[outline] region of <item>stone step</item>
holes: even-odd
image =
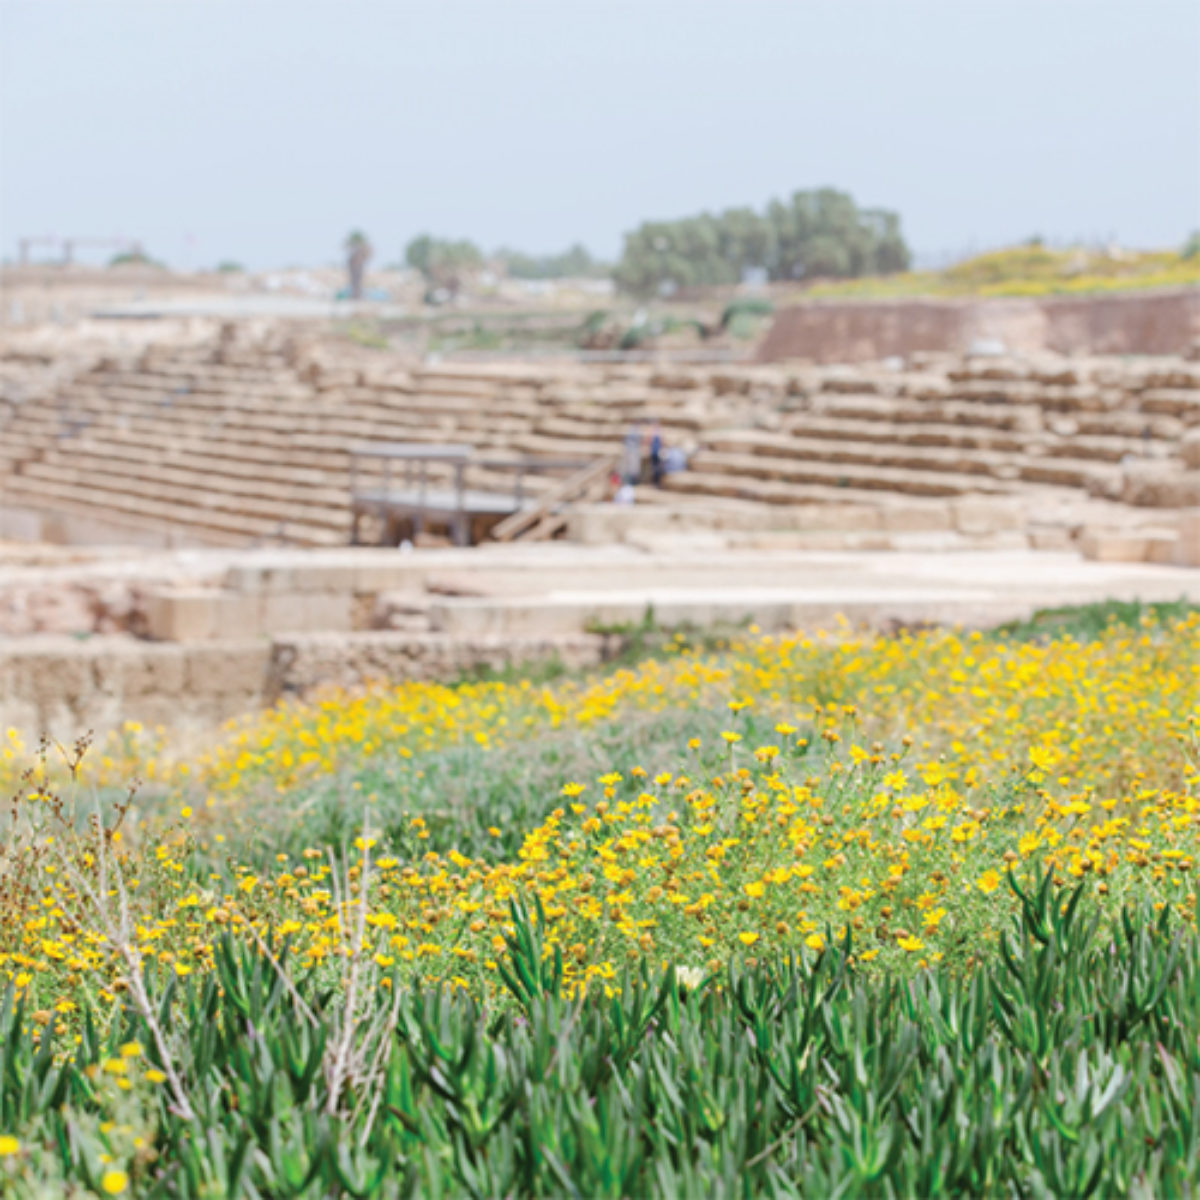
[[[863,504],[878,505],[883,497],[880,492],[861,488],[787,482],[743,475],[690,470],[666,476],[662,492],[665,497],[693,497],[698,500],[717,499],[771,505],[801,506],[815,504]],[[641,494],[644,489],[638,489],[640,504],[648,501]]]
[[[875,396],[823,394],[812,401],[811,411],[822,416],[872,421],[927,424],[931,423],[986,427],[1004,430],[1036,430],[1043,427],[1043,415],[1033,406],[999,406],[952,400],[920,400]]]
[[[1019,478],[1027,482],[1088,490],[1098,494],[1109,494],[1116,495],[1123,473],[1119,466],[1090,459],[1076,459],[1064,457],[1025,458],[1019,465]]]
[[[972,492],[1007,493],[1013,490],[1013,484],[989,476],[925,470],[910,470],[885,466],[761,457],[749,454],[701,451],[692,458],[690,468],[702,473],[738,475],[754,478],[797,483],[813,483],[836,487],[852,487],[868,491],[891,491],[908,495],[951,496]]]
[[[765,459],[782,459],[832,465],[867,465],[909,471],[928,471],[1004,478],[1013,476],[1012,456],[967,449],[810,439],[750,430],[731,430],[705,439],[703,452],[714,451],[725,454],[761,456]]]
[[[577,439],[595,444],[606,440],[612,446],[620,447],[630,428],[628,420],[601,421],[555,416],[538,419],[527,429],[531,434],[558,439]],[[705,428],[705,423],[692,417],[679,420],[664,417],[658,421],[666,441],[677,441],[684,437],[690,440],[698,432]]]
[[[851,441],[965,448],[1020,453],[1027,453],[1036,447],[1037,453],[1118,462],[1127,454],[1141,455],[1167,452],[1172,449],[1182,428],[1165,427],[1160,435],[1151,429],[1151,438],[1142,436],[1148,425],[1145,417],[1115,426],[1101,417],[1092,425],[1073,418],[1064,418],[1077,432],[1060,432],[1052,425],[1042,432],[1009,431],[990,427],[964,427],[956,424],[887,422],[823,417],[810,414],[793,414],[783,422],[783,430],[800,437],[842,439]]]
[[[227,545],[282,541],[297,545],[340,545],[346,542],[345,532],[335,537],[331,531],[309,527],[296,523],[286,528],[281,539],[279,523],[214,509],[202,511],[191,505],[173,503],[158,497],[151,499],[123,491],[108,491],[101,482],[23,476],[10,481],[3,494],[6,503],[53,511],[63,509],[80,516],[122,523],[158,531],[177,529],[196,532]]]
[[[925,423],[831,417],[807,413],[789,415],[783,422],[782,431],[798,437],[926,446],[958,447],[972,449],[1006,451],[1022,451],[1028,444],[1031,434],[1001,429],[991,425],[976,427],[932,421]]]
[[[1145,390],[1140,397],[1140,407],[1143,412],[1172,415],[1180,419],[1189,426],[1200,424],[1200,391],[1178,388],[1164,389]]]
[[[300,428],[340,431],[357,438],[369,437],[374,424],[395,428],[428,427],[431,422],[447,428],[491,430],[528,428],[535,413],[499,409],[489,412],[474,410],[456,411],[437,404],[373,405],[368,407],[360,402],[325,406],[316,400],[287,408],[273,402],[258,404],[211,403],[202,397],[180,396],[148,408],[136,400],[91,394],[70,396],[70,408],[80,413],[99,413],[130,418],[142,416],[159,421],[187,421],[241,428],[293,429]]]
[[[166,504],[178,512],[195,514],[199,523],[212,512],[263,520],[265,530],[292,525],[340,531],[344,541],[349,527],[348,505],[332,508],[304,504],[294,500],[226,491],[215,486],[201,487],[188,481],[189,473],[165,471],[147,467],[140,476],[128,473],[124,464],[102,461],[79,464],[69,461],[31,464],[12,481],[22,485],[33,480],[60,481],[94,487],[98,502],[104,492],[104,502],[112,504],[114,497],[124,497],[135,506]]]
[[[349,496],[348,479],[336,480],[317,472],[298,478],[267,472],[265,467],[232,463],[219,457],[193,456],[179,458],[151,457],[135,443],[88,443],[80,441],[63,450],[48,451],[42,462],[52,465],[75,464],[117,474],[125,472],[137,476],[186,485],[201,490],[211,489],[247,497],[257,496],[312,505],[347,505]]]

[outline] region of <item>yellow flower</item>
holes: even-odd
[[[759,940],[760,934],[753,932],[742,932],[737,935],[739,939],[745,946],[752,946]]]
[[[824,937],[818,933],[812,933],[805,939],[805,945],[809,948],[815,951],[823,951],[826,945]]]
[[[155,1068],[150,1068],[145,1073],[145,1077],[150,1083],[160,1084],[166,1081],[167,1077],[165,1073]]]
[[[102,1190],[109,1195],[118,1195],[127,1189],[129,1181],[126,1171],[113,1169],[105,1173],[101,1181]]]
[[[741,735],[732,731],[722,731],[721,736],[728,744],[733,745],[742,740]]]
[[[978,888],[986,894],[990,894],[996,890],[1001,885],[1001,877],[997,871],[993,869],[988,869],[980,878],[977,883]]]
[[[18,1139],[10,1135],[0,1135],[0,1157],[8,1157],[16,1155],[20,1152],[21,1146]]]
[[[1030,747],[1029,758],[1034,767],[1040,771],[1051,771],[1057,760],[1057,755],[1046,746]]]
[[[561,790],[561,795],[567,798],[574,798],[582,794],[586,787],[586,785],[576,782],[569,782],[564,784]]]
[[[758,898],[762,897],[765,891],[765,887],[762,881],[755,881],[748,884],[744,887],[745,892],[752,898]]]
[[[907,952],[916,952],[924,949],[924,944],[920,939],[913,936],[903,937],[898,939],[898,945]]]

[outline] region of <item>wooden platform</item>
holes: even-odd
[[[411,521],[415,532],[421,532],[425,524],[446,525],[449,529],[456,545],[468,545],[471,526],[477,517],[504,518],[526,508],[532,508],[536,502],[532,497],[518,504],[512,492],[502,493],[465,488],[460,492],[450,488],[394,488],[389,491],[358,491],[352,499],[353,521],[352,543],[359,544],[360,517],[368,515],[380,518],[385,522]]]
[[[469,545],[498,530],[504,538],[529,530],[550,533],[557,523],[550,520],[554,510],[594,484],[607,470],[607,460],[597,461],[527,457],[477,457],[472,447],[464,444],[380,443],[357,446],[352,453],[351,544],[360,545],[362,521],[366,515],[382,521],[381,542],[394,544],[399,531],[406,530],[414,537],[431,526],[445,528],[456,545]],[[465,476],[469,467],[512,472],[514,484],[509,492],[468,487]],[[541,494],[529,495],[525,485],[526,476],[561,471],[576,472]],[[359,460],[382,460],[382,477],[363,483]],[[430,479],[430,466],[450,471],[453,481],[449,487],[442,478]],[[402,479],[393,481],[395,471]]]

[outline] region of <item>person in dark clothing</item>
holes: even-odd
[[[664,474],[664,459],[662,434],[660,426],[657,422],[653,428],[651,437],[649,455],[651,480],[655,487],[661,487]]]

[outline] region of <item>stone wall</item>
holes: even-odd
[[[101,737],[131,721],[148,727],[163,726],[180,736],[209,734],[218,725],[283,699],[334,686],[359,687],[378,681],[453,679],[480,668],[496,669],[555,658],[571,669],[595,665],[612,657],[622,646],[618,638],[583,633],[569,636],[472,636],[384,631],[379,632],[314,634],[182,644],[144,642],[125,636],[100,636],[87,639],[47,636],[0,643],[0,730],[13,726],[32,738],[45,734],[67,745],[89,730]]]
[[[1200,336],[1200,289],[1181,289],[1100,296],[1056,296],[1037,299],[857,301],[811,301],[781,309],[758,354],[763,361],[807,359],[820,363],[853,362],[931,351],[963,353],[979,338],[1001,341],[1012,351],[1026,354],[1045,350],[1075,354],[1171,354],[1183,352]]]

